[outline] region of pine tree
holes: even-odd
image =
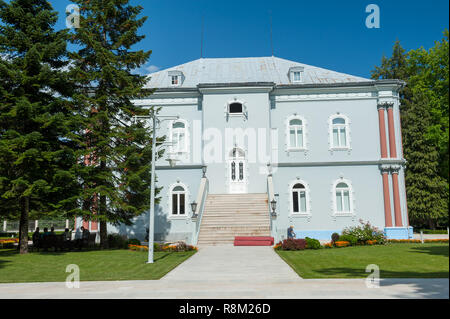
[[[83,203],[81,214],[86,220],[100,220],[100,235],[102,247],[107,247],[107,223],[118,224],[131,224],[133,217],[140,215],[149,209],[151,151],[151,131],[141,122],[132,122],[134,115],[147,115],[148,111],[134,105],[131,100],[150,95],[143,88],[146,82],[146,77],[133,74],[133,70],[146,63],[151,53],[140,50],[135,51],[131,48],[145,37],[137,34],[138,29],[145,23],[147,17],[137,18],[143,7],[130,5],[128,0],[93,0],[89,1],[75,0],[80,8],[80,28],[74,29],[71,41],[81,49],[70,55],[73,66],[71,73],[77,85],[77,93],[73,96],[74,110],[78,117],[76,121],[80,126],[80,130],[72,138],[77,140],[81,148],[77,155],[87,160],[78,166],[78,173],[82,182],[83,194],[81,198]]]
[[[77,192],[76,176],[70,172],[76,158],[69,141],[63,139],[69,129],[64,98],[71,95],[66,73],[62,70],[67,66],[66,46],[68,34],[64,31],[56,32],[53,28],[57,20],[57,14],[46,0],[16,0],[6,3],[0,0],[0,87],[0,214],[5,216],[20,217],[20,253],[28,253],[28,220],[31,211],[35,216],[64,214],[69,210],[74,208],[74,198],[69,198]]]
[[[448,185],[445,180],[439,174],[439,154],[436,145],[426,136],[427,128],[433,123],[428,100],[420,91],[415,91],[411,102],[406,100],[404,102],[408,111],[404,113],[403,120],[403,133],[405,157],[408,161],[406,179],[406,188],[410,220],[413,225],[420,226],[427,226],[431,229],[434,229],[438,220],[444,217],[448,216]]]

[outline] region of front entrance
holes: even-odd
[[[238,148],[233,148],[229,155],[228,165],[228,169],[229,193],[232,194],[236,194],[247,193],[247,166],[245,158],[245,153],[242,149]]]

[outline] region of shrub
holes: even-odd
[[[339,237],[339,241],[345,241],[349,242],[352,247],[358,243],[358,238],[354,236],[349,234],[350,235],[342,235]]]
[[[307,237],[305,238],[306,244],[306,248],[309,249],[320,249],[321,247],[321,245],[319,240]]]
[[[339,241],[340,235],[337,233],[333,233],[331,236],[331,240],[334,244],[334,242]]]
[[[127,241],[127,245],[134,245],[139,246],[141,245],[141,241],[135,238],[131,238],[133,239],[128,239]]]
[[[304,239],[286,239],[281,242],[281,250],[304,250],[306,247],[306,240]]]
[[[351,235],[357,238],[358,243],[364,243],[369,240],[375,240],[380,244],[384,243],[385,238],[384,233],[377,228],[373,226],[368,222],[364,222],[363,220],[359,220],[361,225],[345,228],[342,233],[345,235]]]
[[[108,244],[109,248],[126,249],[128,246],[127,240],[125,236],[122,236],[118,234],[109,234],[108,237]]]

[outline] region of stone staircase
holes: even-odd
[[[205,245],[233,244],[235,236],[270,236],[270,226],[268,196],[267,194],[209,194],[206,200],[205,207],[203,214],[198,241],[198,246]]]

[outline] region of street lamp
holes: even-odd
[[[192,218],[196,218],[198,215],[196,213],[197,207],[198,205],[195,201],[190,204],[191,206],[192,214]]]
[[[149,230],[148,263],[154,263],[154,226],[155,204],[155,176],[156,154],[156,134],[157,124],[165,120],[175,120],[180,118],[177,116],[157,116],[155,111],[156,110],[152,109],[149,116],[135,116],[134,119],[147,119],[147,120],[151,119],[153,123],[152,150],[151,173],[150,205],[149,222]],[[170,155],[168,160],[171,167],[174,167],[176,163],[176,159]]]
[[[277,201],[276,203],[275,199],[274,199],[270,202],[271,204],[272,211],[271,215],[274,219],[277,216],[276,211],[276,205]]]

